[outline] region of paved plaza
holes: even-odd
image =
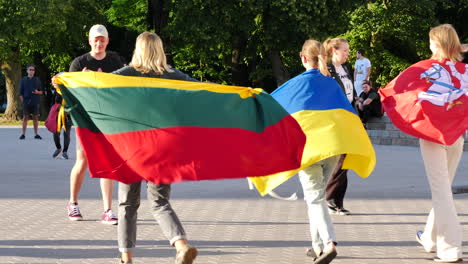
[[[75,138],[73,133],[69,160],[51,158],[55,148],[51,133],[41,127],[40,134],[44,140],[33,140],[32,128],[28,128],[26,140],[19,141],[20,127],[1,127],[0,135],[0,264],[13,263],[39,263],[43,264],[60,263],[78,263],[117,264],[117,227],[103,225],[98,221],[103,211],[98,180],[86,177],[80,196],[80,208],[86,221],[72,222],[67,219],[66,206],[69,195],[69,173],[75,158],[74,150]],[[287,201],[261,196],[255,191],[249,190],[246,179],[218,181],[186,182],[173,185],[172,203],[183,223],[191,243],[199,249],[199,256],[195,263],[212,264],[224,263],[233,264],[268,263],[313,263],[312,259],[305,256],[305,248],[310,246],[306,208],[297,178],[293,178],[278,188],[277,193],[286,196],[297,191],[300,198],[294,201]],[[384,146],[376,145],[377,166],[372,176],[364,180],[351,171],[345,207],[352,212],[352,216],[333,216],[338,240],[338,258],[332,263],[343,264],[383,263],[394,264],[399,263],[418,264],[432,263],[433,254],[425,253],[415,240],[415,232],[423,228],[427,214],[431,207],[430,193],[418,147]],[[139,211],[137,248],[134,263],[173,263],[175,252],[163,235],[150,213],[145,199]],[[459,194],[455,196],[460,219],[464,226],[465,241],[468,241],[468,194]],[[468,185],[468,153],[465,151],[454,185]],[[466,242],[464,256],[468,264],[468,248]],[[117,212],[117,200],[112,208]]]

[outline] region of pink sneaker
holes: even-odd
[[[117,225],[118,221],[117,217],[116,217],[111,209],[109,209],[103,213],[101,223],[111,225]]]
[[[67,207],[68,211],[68,216],[69,220],[74,221],[79,221],[83,220],[83,218],[81,214],[77,203],[68,203]]]

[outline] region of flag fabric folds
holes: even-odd
[[[60,74],[56,79],[74,124],[87,159],[91,177],[108,178],[128,183],[146,180],[158,184],[167,184],[180,181],[226,179],[268,175],[300,167],[306,137],[298,123],[271,96],[259,89],[204,83],[140,77],[132,77],[96,72],[75,72]]]
[[[263,177],[250,178],[261,194],[266,194],[301,170],[319,161],[335,155],[346,154],[342,169],[352,169],[363,178],[369,176],[375,167],[376,159],[374,150],[360,119],[335,80],[322,74],[316,69],[312,69],[301,74],[290,80],[274,91],[272,95],[299,123],[307,137],[301,164],[299,168]]]
[[[468,128],[468,65],[460,62],[454,63],[448,60],[441,62],[430,59],[421,61],[411,66],[401,73],[384,88],[379,90],[384,110],[397,128],[410,135],[437,143],[447,145],[453,144]]]

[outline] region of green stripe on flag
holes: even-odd
[[[71,112],[74,123],[80,127],[109,134],[142,130],[147,129],[186,126],[239,128],[257,132],[262,132],[265,128],[278,122],[288,114],[274,99],[264,92],[248,98],[241,99],[238,94],[216,93],[204,90],[183,90],[160,88],[132,87],[124,87],[100,89],[92,87],[83,87],[68,89],[62,87],[63,95]]]

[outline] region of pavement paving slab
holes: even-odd
[[[104,225],[98,222],[103,211],[98,179],[86,178],[80,194],[80,208],[85,220],[80,222],[68,221],[66,210],[69,193],[69,172],[75,161],[75,137],[73,132],[68,160],[51,158],[55,148],[51,133],[44,128],[40,128],[41,141],[33,139],[32,129],[28,128],[26,140],[19,140],[20,127],[0,127],[0,264],[14,263],[21,264],[118,263],[117,227]],[[299,199],[294,201],[279,200],[268,196],[263,198],[255,191],[249,190],[246,179],[215,181],[189,182],[174,184],[171,202],[178,214],[189,236],[190,243],[199,249],[199,255],[195,263],[217,264],[222,263],[242,264],[249,263],[313,263],[312,259],[304,255],[310,244],[306,206],[298,180],[294,177],[276,190],[282,197],[298,192]],[[418,264],[432,263],[433,254],[425,253],[415,240],[415,232],[422,229],[431,206],[430,193],[418,147],[390,146],[374,145],[377,155],[377,167],[368,179],[361,178],[353,172],[349,172],[349,186],[344,206],[353,213],[349,216],[333,216],[338,242],[338,257],[332,262],[338,264],[373,263],[393,264],[397,263]],[[139,263],[174,263],[175,252],[161,232],[156,221],[151,217],[144,190],[143,201],[139,211],[138,238],[134,262]],[[466,235],[468,225],[468,193],[454,195],[461,222]],[[468,186],[468,153],[464,151],[454,186]],[[117,210],[116,190],[112,209]],[[466,248],[462,255],[468,260]]]

